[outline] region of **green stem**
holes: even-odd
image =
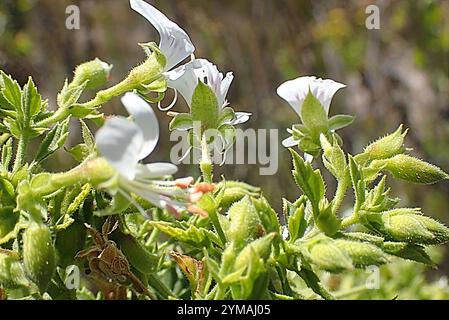
[[[354,213],[350,216],[344,219],[343,220],[341,226],[342,229],[348,228],[348,227],[353,225],[359,222],[360,217],[358,213],[359,212],[354,211]]]
[[[212,183],[213,176],[212,171],[213,173],[213,167],[212,162],[210,158],[210,154],[208,145],[205,136],[203,136],[201,140],[202,160],[201,158],[200,166],[200,170],[201,170],[204,182],[211,183]]]
[[[136,88],[136,83],[130,82],[127,78],[121,82],[107,89],[99,91],[93,99],[89,101],[84,103],[78,104],[75,106],[82,107],[88,109],[93,109],[107,102],[113,98],[117,96],[121,95]]]
[[[140,88],[144,85],[150,84],[157,80],[161,77],[162,70],[162,66],[154,57],[150,57],[142,64],[133,69],[125,79],[119,83],[107,89],[99,91],[93,99],[84,103],[75,106],[91,109],[95,108],[105,103],[111,99],[132,90]]]
[[[356,287],[346,290],[339,291],[334,293],[334,296],[339,299],[341,299],[351,295],[361,293],[370,289],[365,286],[358,286],[360,287]]]
[[[71,115],[69,108],[59,108],[49,117],[44,119],[40,121],[35,124],[37,127],[48,127],[52,126],[52,125],[64,120]]]
[[[15,162],[14,160],[13,172],[16,172],[23,166],[26,153],[26,151],[28,143],[28,138],[24,137],[25,136],[20,136],[17,148]]]
[[[334,215],[336,215],[341,206],[346,194],[349,184],[346,178],[342,180],[338,181],[338,183],[336,191],[332,205],[332,211]]]
[[[61,173],[51,174],[44,185],[33,190],[33,193],[38,196],[45,196],[53,193],[64,187],[80,183],[89,183],[94,186],[96,186],[111,179],[115,174],[115,170],[109,165],[105,159],[101,158],[96,158],[87,161],[67,172]]]
[[[224,289],[222,285],[218,284],[217,283],[215,295],[214,298],[214,300],[223,300],[226,294],[226,290]]]

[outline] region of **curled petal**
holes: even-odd
[[[234,125],[241,124],[247,122],[250,118],[252,114],[253,113],[243,112],[236,112],[235,115],[235,119],[229,124]]]
[[[136,166],[139,160],[139,155],[143,141],[143,134],[139,127],[134,123],[122,117],[113,117],[106,121],[102,128],[99,129],[96,135],[96,143],[100,153],[121,175],[130,180],[134,179],[136,172]]]
[[[179,91],[189,105],[191,105],[193,93],[198,84],[198,79],[212,88],[217,98],[218,103],[220,107],[225,105],[226,97],[233,78],[232,72],[227,73],[225,78],[214,64],[205,59],[196,59],[194,60],[167,73],[166,72],[168,86]]]
[[[287,148],[293,147],[297,145],[298,145],[298,141],[293,138],[293,136],[291,136],[287,138],[282,141],[282,145]]]
[[[340,89],[347,86],[329,79],[324,80],[322,79],[318,79],[313,76],[307,76],[305,77],[300,77],[296,79],[288,81],[279,86],[277,90],[278,95],[289,103],[298,114],[300,115],[302,105],[309,91],[321,102],[321,103],[328,114],[331,101],[335,93]]]
[[[166,73],[168,87],[172,88],[181,94],[189,106],[191,106],[193,93],[198,84],[198,80],[197,71],[193,62],[190,62],[171,71]]]
[[[175,23],[169,19],[162,13],[151,5],[142,0],[130,0],[131,8],[140,14],[151,23],[160,34],[160,43],[159,48],[165,56],[167,60],[165,70],[170,70],[194,52],[195,48],[186,32],[183,30]]]
[[[139,151],[139,160],[140,160],[148,156],[155,148],[159,139],[159,127],[157,118],[151,106],[143,99],[136,94],[131,92],[128,92],[123,96],[121,100],[126,109],[142,132],[143,136],[143,142]]]

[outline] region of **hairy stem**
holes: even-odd
[[[341,206],[341,205],[344,200],[349,184],[347,180],[348,179],[343,179],[339,181],[338,182],[338,183],[334,199],[332,205],[332,211],[334,215],[336,215]]]
[[[102,158],[96,158],[87,161],[67,172],[54,174],[50,175],[46,184],[33,190],[34,194],[41,196],[49,195],[64,187],[80,183],[89,183],[96,186],[109,180],[115,175],[115,170],[109,166],[109,164]]]

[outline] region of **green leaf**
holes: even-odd
[[[61,108],[68,108],[75,104],[79,99],[82,94],[86,89],[86,87],[89,81],[88,80],[78,85],[69,85],[67,81],[68,80],[66,80],[63,88],[57,97],[57,103],[60,109]]]
[[[324,197],[325,193],[325,186],[324,181],[319,170],[313,170],[313,169],[310,163],[306,163],[296,152],[290,149],[293,157],[294,169],[292,172],[296,182],[300,188],[307,197],[311,203],[315,222],[320,229],[322,231],[329,235],[332,235],[339,230],[341,224],[340,221],[332,211],[332,207],[331,206]],[[326,204],[323,206],[324,202],[325,200]]]
[[[192,121],[196,122],[200,122],[203,130],[206,130],[212,128],[217,128],[219,116],[219,108],[216,96],[212,89],[207,85],[200,81],[199,82],[193,94],[191,108]]]
[[[5,191],[7,195],[8,195],[12,198],[14,198],[15,194],[15,190],[13,184],[8,180],[6,178],[0,177],[0,190]]]
[[[6,75],[2,70],[0,73],[3,84],[2,82],[3,89],[2,92],[3,97],[13,106],[15,107],[15,109],[19,111],[21,108],[21,90],[19,85],[16,80],[13,80],[10,76]]]
[[[307,227],[307,222],[305,218],[305,207],[304,202],[298,207],[285,200],[284,205],[289,213],[288,214],[288,228],[290,237],[289,241],[294,242],[303,236]]]
[[[329,129],[329,125],[326,111],[318,99],[309,91],[309,92],[304,101],[301,110],[301,118],[304,125],[309,131],[313,140],[318,144],[319,142],[319,137],[321,133],[327,133]]]
[[[12,151],[13,153],[12,145],[13,139],[11,138],[7,140],[7,141],[2,147],[2,164],[3,170],[8,171],[9,167],[12,157]]]
[[[301,270],[296,271],[298,275],[302,278],[308,287],[312,289],[315,293],[319,295],[323,298],[327,300],[333,300],[336,298],[330,293],[321,285],[319,277],[311,270],[308,268],[303,267]]]
[[[319,170],[313,170],[313,169],[310,163],[306,163],[294,150],[290,149],[293,159],[294,170],[292,172],[296,182],[305,195],[308,197],[314,207],[318,208],[319,202],[324,196],[325,190],[324,181]]]
[[[172,119],[169,125],[169,129],[170,131],[177,130],[187,130],[193,127],[193,124],[192,115],[185,113],[179,113]]]
[[[14,208],[9,206],[10,207],[4,207],[0,208],[0,239],[4,238],[6,236],[15,229],[17,222],[18,224],[19,218],[19,213],[15,211],[14,212]]]
[[[390,198],[388,195],[390,191],[390,188],[386,189],[385,185],[386,183],[386,176],[384,176],[376,186],[375,188],[366,193],[366,199],[361,208],[362,210],[370,212],[381,212],[389,210],[394,208],[399,202],[399,198]]]
[[[349,172],[345,154],[341,148],[334,139],[333,144],[330,143],[323,133],[320,135],[321,147],[323,150],[323,162],[326,167],[337,180],[342,181],[349,181]]]
[[[234,120],[235,116],[235,114],[234,110],[230,107],[226,107],[221,110],[219,121],[220,124]]]
[[[83,140],[85,145],[93,152],[95,149],[95,141],[94,137],[91,132],[89,128],[86,124],[81,118],[80,121],[82,133]]]
[[[355,117],[348,115],[335,115],[329,119],[329,129],[333,131],[335,131],[346,127],[353,123]]]
[[[431,266],[435,266],[435,264],[426,252],[424,247],[418,245],[401,242],[385,242],[383,248],[386,252],[392,255],[397,256],[401,258],[418,262]]]
[[[66,153],[67,152],[77,161],[81,163],[83,161],[89,156],[90,152],[90,151],[89,147],[85,144],[79,144],[69,149],[66,149]]]
[[[39,163],[46,159],[52,154],[59,149],[64,145],[69,133],[68,131],[70,118],[67,118],[62,122],[58,124],[48,132],[48,133],[42,141],[37,152],[35,159],[36,162]]]
[[[354,210],[357,211],[359,210],[361,206],[365,201],[365,193],[366,185],[364,180],[362,171],[361,171],[356,162],[352,156],[349,156],[349,166],[351,179],[355,195],[355,205]]]
[[[32,119],[41,111],[42,104],[42,100],[33,81],[30,76],[27,83],[23,88],[22,95],[22,106],[23,118],[22,120],[25,128],[28,128],[31,124]]]

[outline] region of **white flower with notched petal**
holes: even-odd
[[[206,187],[202,186],[189,188],[194,178],[186,178],[173,181],[158,180],[156,179],[176,173],[177,167],[170,163],[163,163],[141,164],[140,161],[146,157],[154,150],[159,138],[159,128],[156,116],[150,105],[135,93],[126,93],[121,101],[134,121],[120,116],[115,116],[107,120],[103,126],[96,134],[96,143],[100,154],[117,170],[119,191],[126,197],[131,200],[130,194],[134,193],[161,208],[167,209],[174,213],[184,209],[201,214],[205,212],[191,204],[201,196]]]
[[[166,58],[166,65],[164,71],[170,70],[189,56],[196,50],[186,32],[183,30],[175,23],[169,19],[162,13],[151,5],[142,0],[130,0],[131,8],[140,14],[152,24],[158,32],[160,36],[160,41],[159,48]]]
[[[212,89],[216,96],[219,108],[223,109],[227,104],[226,97],[234,77],[232,72],[228,72],[225,77],[214,64],[205,59],[196,59],[188,63],[179,67],[174,70],[167,73],[168,79],[168,86],[178,91],[184,98],[191,108],[192,98],[199,81],[201,81]],[[247,122],[251,115],[251,113],[245,112],[236,112],[234,119],[227,119],[224,124],[236,125]]]
[[[309,91],[318,99],[324,108],[327,114],[329,113],[330,104],[335,93],[340,89],[347,86],[329,79],[324,80],[313,76],[305,76],[292,80],[288,81],[279,86],[277,90],[278,95],[289,103],[298,115],[300,115],[303,103]],[[286,147],[291,147],[297,145],[298,141],[291,136],[283,141],[282,144]]]

